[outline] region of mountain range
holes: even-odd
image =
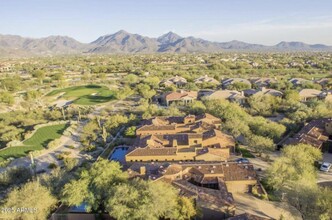
[[[82,43],[68,36],[51,36],[43,38],[27,38],[15,35],[0,35],[0,56],[4,57],[19,56],[41,56],[63,54],[80,54],[84,53],[99,54],[135,53],[183,53],[206,52],[239,51],[278,51],[282,52],[303,51],[332,51],[332,46],[317,44],[312,45],[301,42],[287,42],[283,41],[273,46],[269,46],[258,44],[252,44],[239,41],[221,42],[215,42],[193,37],[182,37],[172,32],[167,33],[157,38],[152,38],[136,34],[132,34],[120,29],[117,33],[102,36],[90,43]]]

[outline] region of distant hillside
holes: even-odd
[[[302,42],[288,42],[282,41],[273,47],[273,49],[280,50],[287,50],[294,51],[292,50],[301,51],[310,51],[314,50],[321,51],[331,51],[332,47],[321,44],[316,44],[312,45],[306,44]]]
[[[308,45],[302,42],[281,42],[273,46],[268,46],[257,44],[252,44],[239,41],[221,42],[213,42],[198,38],[190,37],[182,37],[172,32],[167,33],[157,38],[152,38],[136,34],[132,34],[122,30],[113,34],[102,36],[88,44],[81,43],[72,38],[65,36],[51,36],[43,38],[26,38],[15,35],[0,35],[0,56],[4,57],[21,56],[51,55],[62,54],[98,53],[102,54],[115,53],[182,53],[205,52],[234,51],[321,51],[332,51],[332,47],[321,44]]]
[[[87,52],[94,53],[136,53],[140,52],[151,53],[156,52],[158,48],[158,43],[155,39],[147,37],[142,36],[137,34],[131,34],[122,30],[114,34],[102,36],[96,40],[90,43],[91,49]]]
[[[170,44],[174,43],[179,40],[184,38],[172,32],[169,32],[157,38],[157,41],[161,44]]]
[[[80,53],[87,49],[89,45],[81,43],[72,38],[65,36],[51,36],[37,39],[33,38],[24,38],[19,36],[13,35],[0,35],[0,53],[2,57],[7,55],[12,56],[18,56],[41,55],[68,54],[73,54]]]
[[[50,54],[54,53],[67,54],[80,52],[85,51],[83,50],[87,48],[87,45],[81,43],[72,38],[65,36],[49,36],[49,37],[37,39],[26,40],[23,44],[23,49],[33,53]]]

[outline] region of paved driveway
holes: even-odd
[[[245,193],[234,193],[233,196],[235,201],[236,207],[236,214],[241,214],[246,212],[252,214],[264,217],[276,219],[279,219],[282,214],[287,220],[300,220],[302,219],[300,214],[295,208],[290,206],[286,203],[266,201],[265,200],[261,200],[249,194]]]
[[[332,167],[329,172],[326,172],[318,171],[318,183],[325,182],[332,182]],[[324,153],[323,156],[323,160],[324,162],[328,162],[332,164],[332,154],[330,153]]]

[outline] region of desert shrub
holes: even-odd
[[[54,169],[58,167],[57,164],[53,163],[50,163],[48,166],[49,169]]]

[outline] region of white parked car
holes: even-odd
[[[332,164],[327,162],[323,162],[323,163],[320,168],[320,170],[325,172],[329,172],[330,168],[331,168]]]

